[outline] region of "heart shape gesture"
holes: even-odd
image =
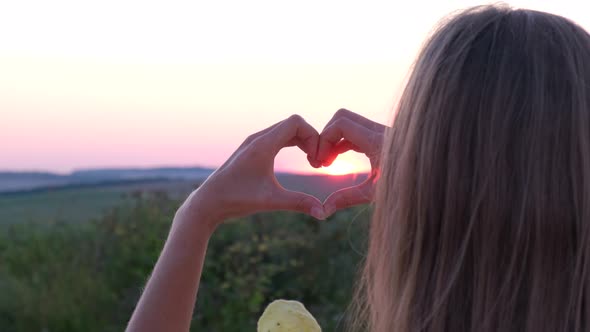
[[[309,214],[318,219],[324,219],[339,209],[368,202],[372,199],[373,184],[378,175],[378,159],[384,132],[386,127],[366,119],[352,112],[343,109],[338,111],[320,134],[301,117],[296,115],[248,137],[223,165],[216,170],[192,195],[197,195],[207,208],[206,212],[216,223],[210,227],[215,228],[216,224],[227,218],[241,216],[263,211],[278,210],[296,211]],[[308,155],[308,160],[313,167],[329,166],[341,153],[351,150],[366,154],[372,165],[372,175],[363,183],[357,186],[340,190],[330,195],[324,204],[314,197],[304,193],[287,190],[279,184],[274,174],[274,160],[280,149],[292,146],[297,146]]]
[[[331,165],[337,156],[350,150],[365,154],[370,161],[371,171],[369,178],[359,185],[339,190],[331,194],[324,203],[324,213],[328,216],[341,209],[370,202],[373,197],[373,187],[379,176],[379,160],[386,127],[345,109],[339,109],[321,132],[318,149],[315,159],[308,155],[308,159],[314,167]]]

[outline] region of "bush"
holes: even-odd
[[[0,331],[40,331],[55,332],[78,331],[123,331],[163,245],[175,210],[179,204],[160,193],[149,195],[137,194],[132,205],[114,209],[99,220],[78,223],[22,224],[12,225],[0,235]],[[319,222],[301,214],[280,212],[261,214],[229,221],[219,227],[210,241],[191,330],[198,331],[255,331],[257,320],[266,304],[277,298],[301,300],[316,317],[325,331],[336,329],[348,305],[358,264],[365,249],[365,233],[369,212],[366,207],[340,211],[328,221]]]

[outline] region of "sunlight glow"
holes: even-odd
[[[348,160],[342,159],[336,159],[331,166],[320,168],[320,172],[325,174],[337,176],[340,175],[344,175],[358,173],[364,172],[359,166]]]

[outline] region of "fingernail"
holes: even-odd
[[[325,219],[325,215],[324,210],[318,207],[313,207],[311,210],[311,215],[315,218],[319,220],[323,220]]]

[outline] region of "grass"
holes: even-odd
[[[129,197],[138,192],[164,192],[172,199],[182,200],[198,185],[194,181],[182,180],[139,180],[116,183],[107,183],[100,185],[76,186],[15,193],[0,194],[0,226],[9,224],[27,222],[43,223],[84,221],[98,218],[115,206],[123,206],[129,202]],[[330,176],[319,175],[313,176],[303,176],[292,174],[281,174],[277,176],[280,183],[290,190],[302,191],[313,195],[323,200],[331,193],[341,188],[359,183],[366,178],[365,174],[360,175]]]
[[[172,197],[181,198],[191,191],[195,184],[189,181],[149,181],[143,182],[112,184],[101,186],[63,188],[48,190],[6,194],[0,195],[0,225],[27,222],[49,222],[54,221],[73,222],[98,218],[114,207],[123,206],[129,202],[130,196],[139,191],[164,191]]]

